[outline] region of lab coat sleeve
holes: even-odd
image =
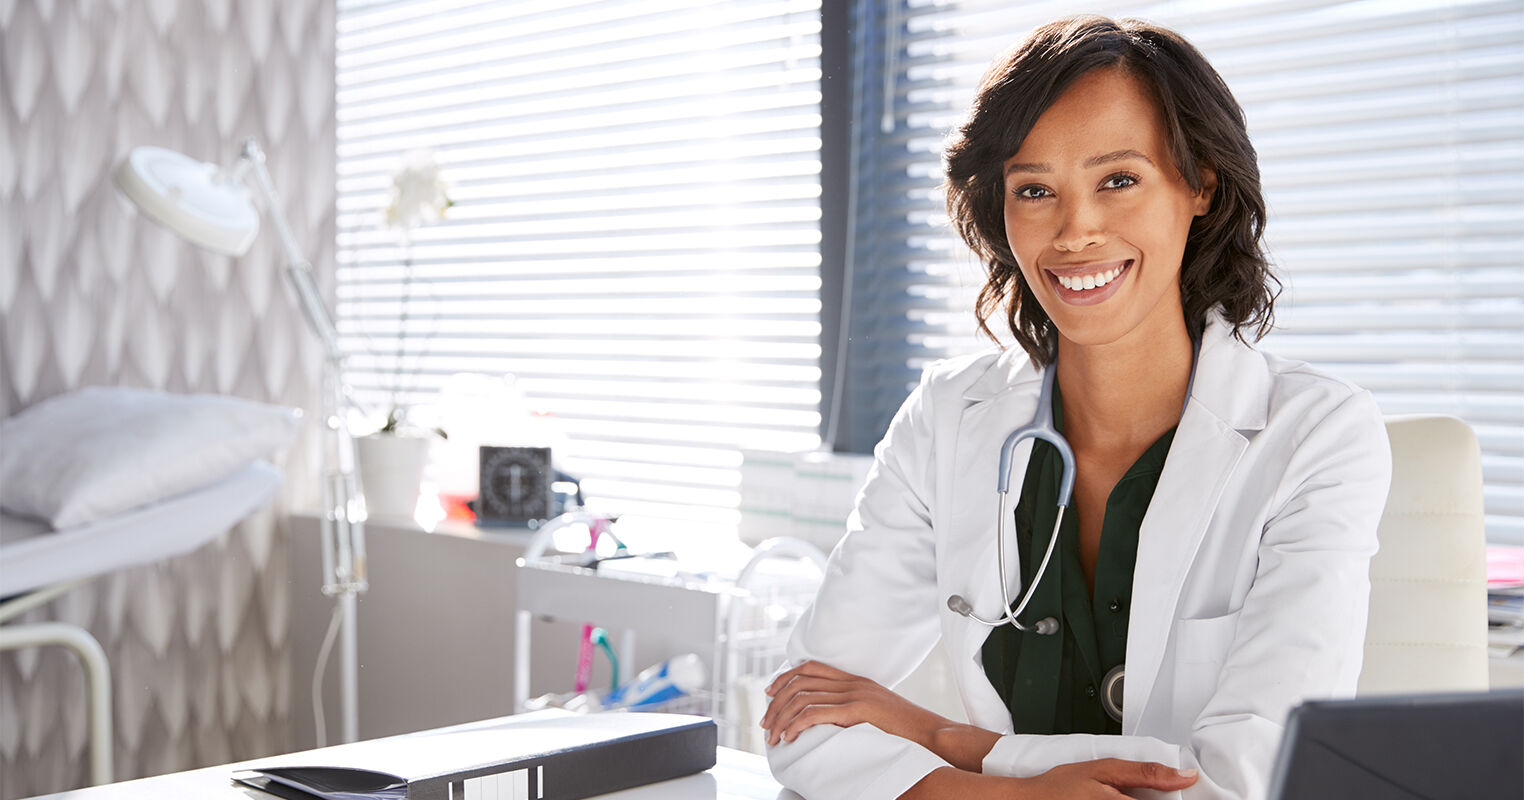
[[[899,410],[875,453],[875,461],[847,524],[847,532],[830,557],[824,581],[812,607],[802,617],[788,641],[784,670],[813,659],[891,687],[904,680],[934,647],[939,638],[933,537],[929,506],[935,472],[932,444],[932,413],[928,378],[924,378]],[[896,798],[945,761],[925,748],[865,723],[847,728],[821,724],[806,730],[794,741],[767,749],[773,775],[784,785],[810,799]]]
[[[1004,736],[982,763],[985,773],[1018,776],[1037,775],[1059,764],[1108,757],[1154,762],[1201,770],[1197,784],[1184,792],[1161,795],[1189,800],[1262,798],[1267,790],[1272,764],[1289,710],[1304,698],[1352,696],[1360,672],[1369,595],[1369,563],[1377,548],[1376,533],[1391,478],[1390,450],[1380,411],[1368,393],[1359,391],[1346,398],[1300,440],[1288,459],[1257,547],[1258,565],[1240,608],[1220,618],[1175,623],[1203,625],[1230,639],[1220,667],[1182,664],[1174,647],[1175,670],[1216,684],[1192,725],[1188,747],[1140,736]]]

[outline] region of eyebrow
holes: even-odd
[[[1090,168],[1128,159],[1139,159],[1151,165],[1155,165],[1147,155],[1139,151],[1131,149],[1124,149],[1089,158],[1082,164],[1082,168]],[[1052,165],[1044,163],[1031,163],[1020,162],[1007,165],[1004,172],[1007,176],[1013,172],[1040,173],[1048,173],[1053,171]]]

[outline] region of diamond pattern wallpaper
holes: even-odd
[[[316,410],[322,355],[286,286],[277,242],[267,227],[249,254],[236,260],[202,252],[136,214],[114,188],[109,172],[134,145],[160,145],[212,162],[229,163],[248,135],[261,141],[293,228],[331,299],[335,240],[334,0],[0,0],[0,417],[81,385],[121,385],[233,395]],[[100,577],[21,620],[58,619],[86,626],[104,646],[113,670],[116,779],[121,780],[286,750],[293,692],[289,651],[290,596],[287,535],[282,509],[315,503],[317,437],[310,429],[282,460],[287,483],[278,503],[190,556]],[[50,647],[0,653],[0,800],[73,788],[88,783],[83,671],[66,651]]]

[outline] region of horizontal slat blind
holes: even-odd
[[[1266,347],[1350,378],[1373,390],[1385,413],[1451,413],[1469,422],[1481,439],[1489,539],[1524,543],[1524,6],[1513,0],[1378,2],[1266,0],[1228,4],[1196,2],[1101,2],[1089,7],[1099,14],[1157,20],[1189,37],[1221,72],[1244,107],[1260,158],[1270,216],[1267,243],[1286,288]],[[854,377],[866,388],[848,402],[861,409],[855,442],[876,438],[926,360],[974,349],[972,299],[984,275],[946,223],[939,186],[941,137],[958,122],[988,61],[1035,26],[1072,12],[1066,2],[910,2],[884,9],[859,3],[858,44],[888,48],[865,72],[861,113],[872,120],[860,139],[857,283],[853,342],[879,335],[894,341],[853,352]]]
[[[498,1],[406,0],[386,3],[341,2],[338,23],[339,321],[357,394],[374,405],[430,402],[451,373],[513,374],[535,407],[550,413],[570,440],[557,456],[562,468],[582,478],[591,506],[733,529],[737,519],[739,447],[810,448],[819,442],[820,0],[725,2],[694,0]],[[380,224],[393,172],[406,152],[434,150],[455,201],[444,221],[413,230],[410,277],[395,233]]]

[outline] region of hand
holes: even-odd
[[[934,713],[918,706],[871,680],[810,660],[779,675],[765,690],[771,700],[760,726],[768,731],[768,745],[792,741],[805,729],[825,723],[848,727],[864,722],[872,724],[884,731],[918,743],[930,749],[933,735],[940,729],[953,723]]]
[[[1043,774],[1023,780],[1023,798],[1060,798],[1078,800],[1097,799],[1116,800],[1127,797],[1125,790],[1141,788],[1163,791],[1180,791],[1192,785],[1197,781],[1197,770],[1178,770],[1156,762],[1139,762],[1108,758],[1056,766]]]
[[[1179,771],[1158,763],[1126,761],[1117,759],[1102,759],[1058,766],[1038,776],[1027,778],[1011,778],[977,774],[950,767],[935,769],[900,796],[898,800],[941,800],[948,797],[976,800],[995,798],[1002,800],[1121,800],[1127,797],[1125,790],[1144,788],[1165,791],[1178,791],[1196,783],[1195,770]]]

